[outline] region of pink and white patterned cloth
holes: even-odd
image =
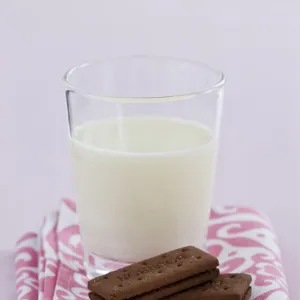
[[[17,242],[15,262],[16,268],[16,287],[18,300],[75,300],[88,299],[87,280],[83,267],[83,251],[81,245],[74,201],[68,200],[63,200],[59,211],[53,213],[46,217],[39,233],[27,233]],[[274,234],[268,220],[257,212],[249,208],[235,207],[216,207],[212,209],[209,227],[207,246],[208,251],[219,258],[221,272],[245,272],[251,274],[253,278],[253,300],[282,300],[289,299],[287,285],[280,258],[280,251]],[[119,267],[112,261],[102,261],[104,268],[114,268]]]

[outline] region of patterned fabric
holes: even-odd
[[[63,200],[59,212],[55,212],[46,217],[39,234],[27,233],[17,242],[15,259],[17,280],[16,284],[18,300],[60,300],[64,299],[73,300],[87,299],[87,280],[83,267],[83,250],[80,242],[79,229],[76,216],[76,208],[74,202],[69,200]],[[215,207],[212,211],[209,226],[207,245],[208,251],[219,258],[221,272],[246,272],[253,276],[253,300],[289,300],[287,286],[280,258],[280,251],[274,234],[268,220],[253,209],[237,207]],[[112,261],[101,260],[103,268],[113,269],[123,266]]]

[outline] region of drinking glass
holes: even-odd
[[[131,263],[148,258],[173,249],[189,245],[203,248],[208,223],[218,145],[224,85],[225,79],[223,74],[202,63],[165,57],[133,56],[106,59],[76,66],[67,71],[64,77],[70,134],[71,151],[74,173],[76,201],[85,259],[84,263],[89,279]]]

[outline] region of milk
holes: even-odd
[[[193,245],[201,247],[204,241],[209,213],[217,144],[210,129],[196,122],[177,119],[155,117],[130,117],[132,118],[112,119],[101,121],[89,122],[75,128],[71,141],[72,147],[72,156],[75,175],[76,196],[81,234],[86,251],[91,252],[103,257],[124,262],[132,262],[144,259],[182,246]]]

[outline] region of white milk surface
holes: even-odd
[[[167,118],[132,117],[120,119],[116,118],[103,121],[86,123],[76,128],[71,139],[72,149],[72,157],[75,174],[76,195],[81,233],[86,251],[92,252],[106,258],[127,262],[132,262],[144,259],[181,246],[192,245],[201,247],[204,241],[209,213],[217,144],[210,129],[196,122]]]

